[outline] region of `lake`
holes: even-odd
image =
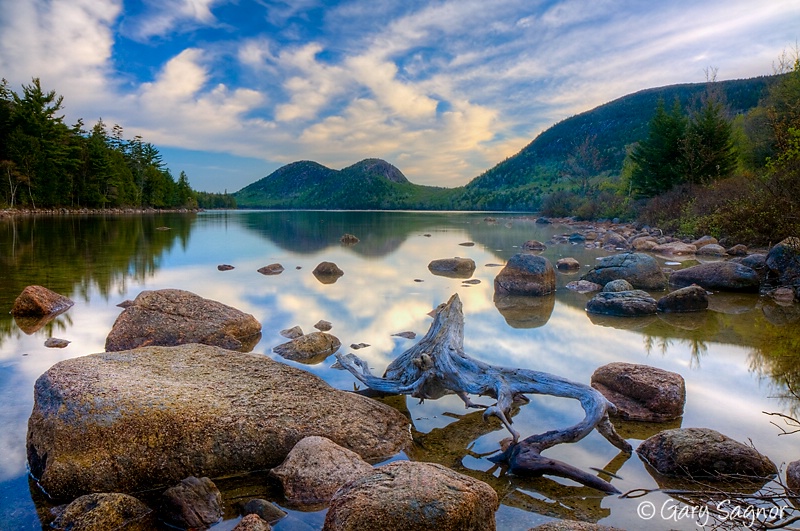
[[[800,307],[782,306],[757,295],[712,293],[708,312],[631,318],[590,317],[583,308],[590,297],[564,288],[609,253],[579,245],[549,243],[542,254],[554,264],[561,257],[574,257],[583,265],[578,273],[557,273],[558,293],[522,310],[495,304],[493,280],[503,265],[528,239],[549,242],[552,236],[574,232],[574,226],[537,224],[523,216],[504,213],[215,211],[189,214],[108,215],[25,217],[0,220],[0,421],[0,529],[40,529],[50,505],[27,475],[25,442],[35,380],[57,361],[103,351],[106,337],[121,310],[117,305],[145,290],[180,288],[253,314],[263,326],[263,336],[253,351],[321,376],[334,387],[351,391],[357,382],[348,372],[333,369],[334,357],[312,366],[289,361],[273,353],[271,348],[287,341],[279,332],[297,325],[309,333],[320,319],[330,321],[344,351],[366,359],[376,375],[416,341],[395,335],[413,331],[421,339],[432,321],[428,312],[457,292],[464,306],[466,354],[492,364],[551,372],[586,384],[597,367],[619,361],[649,365],[682,374],[686,382],[687,398],[683,419],[661,425],[614,421],[619,431],[633,446],[664,428],[707,427],[754,446],[779,466],[800,458],[800,434],[782,435],[773,412],[797,417],[800,407],[786,387],[800,388]],[[629,529],[695,529],[698,525],[676,500],[659,491],[635,499],[604,495],[564,479],[503,476],[486,458],[508,434],[498,422],[483,423],[480,411],[466,410],[457,396],[423,402],[403,397],[387,401],[410,416],[419,446],[396,458],[437,462],[490,483],[502,500],[496,523],[499,530],[525,530],[555,518],[573,518]],[[637,455],[625,456],[595,432],[577,443],[560,445],[544,453],[588,470],[604,469],[617,475],[610,480],[621,492],[659,487]],[[514,417],[514,427],[525,436],[575,424],[584,415],[577,401],[533,395]],[[36,331],[14,320],[8,312],[25,285],[39,284],[74,299],[76,305]],[[478,265],[471,282],[432,274],[426,267],[433,259],[468,256]],[[289,509],[289,516],[274,527],[278,530],[321,528],[325,512]],[[345,273],[333,284],[322,284],[311,272],[321,261],[335,262]],[[281,506],[280,493],[252,478],[239,478],[238,492],[267,492]],[[283,264],[284,273],[264,277],[256,270],[271,263]],[[44,347],[49,336],[71,341],[65,349]],[[238,520],[235,511],[213,529],[232,529]],[[359,237],[358,244],[345,246],[339,240],[345,232]],[[645,522],[642,503],[651,503],[658,513]],[[670,263],[659,257],[665,267],[681,268],[697,262]],[[219,264],[233,264],[234,270],[218,271]],[[350,346],[361,342],[370,346],[353,351]]]

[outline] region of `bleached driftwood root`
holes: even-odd
[[[463,400],[467,408],[484,408],[484,419],[492,415],[499,418],[512,435],[513,443],[503,452],[490,460],[508,465],[510,472],[519,474],[526,473],[537,475],[549,474],[572,479],[582,484],[610,493],[619,492],[614,486],[602,479],[566,463],[541,456],[541,452],[557,444],[579,441],[595,429],[616,447],[627,453],[631,453],[631,446],[617,434],[607,415],[616,408],[604,396],[592,387],[547,373],[525,369],[498,367],[469,357],[463,350],[463,322],[462,303],[455,293],[447,303],[438,306],[430,330],[418,343],[403,353],[388,366],[383,377],[374,376],[365,362],[353,354],[335,354],[339,363],[360,381],[376,391],[408,395],[421,399],[437,399],[449,394],[456,394]],[[573,426],[536,435],[520,440],[520,434],[512,427],[510,412],[515,400],[527,401],[526,394],[542,394],[577,399],[586,413],[584,419]],[[489,406],[473,403],[468,395],[489,396],[497,402]]]

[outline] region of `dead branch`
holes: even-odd
[[[615,432],[608,416],[615,408],[600,392],[589,386],[547,373],[525,369],[499,367],[468,357],[463,350],[463,319],[462,306],[458,295],[454,294],[447,303],[438,307],[429,331],[419,342],[396,358],[387,368],[382,378],[374,376],[365,362],[352,354],[336,354],[339,364],[367,386],[378,391],[408,395],[424,400],[437,399],[448,394],[456,394],[463,400],[467,408],[483,408],[485,417],[494,416],[498,417],[513,436],[513,444],[491,461],[508,464],[510,473],[539,475],[548,474],[572,479],[582,484],[610,493],[619,493],[617,489],[604,480],[568,464],[541,456],[541,452],[557,444],[579,441],[596,428],[611,444],[627,453],[631,453],[631,446]],[[515,400],[523,399],[525,394],[542,394],[577,399],[586,413],[584,419],[573,426],[528,437],[520,441],[520,435],[511,425],[510,412]],[[488,396],[497,401],[487,406],[471,402],[469,395]]]

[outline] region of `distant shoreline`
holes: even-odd
[[[108,209],[70,208],[36,209],[14,209],[0,209],[0,219],[13,217],[44,216],[62,216],[85,215],[95,215],[99,214],[108,215],[133,214],[139,215],[144,214],[179,213],[195,213],[204,211],[204,209],[195,209],[179,208],[165,209],[143,208],[116,208]]]

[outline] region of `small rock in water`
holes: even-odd
[[[313,327],[317,329],[324,332],[328,331],[332,329],[332,324],[329,322],[325,320],[319,320]]]
[[[360,343],[356,344],[354,343],[350,345],[350,348],[357,350],[363,348],[369,347],[371,345],[364,343]]]
[[[220,271],[226,271],[233,270],[234,268],[234,266],[227,264],[221,264],[217,266],[217,269]]]
[[[289,339],[294,339],[300,337],[304,334],[302,330],[299,326],[295,326],[291,328],[285,329],[280,331],[280,335]]]
[[[44,345],[49,348],[64,348],[69,345],[70,341],[62,339],[54,338],[50,337],[45,341]]]
[[[284,267],[280,263],[275,263],[259,268],[258,272],[264,275],[276,275],[281,273],[284,271]]]

